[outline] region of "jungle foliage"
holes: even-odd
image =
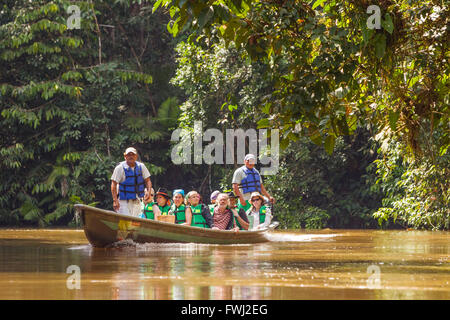
[[[204,48],[224,45],[228,49],[242,49],[247,59],[267,67],[259,79],[270,79],[272,88],[254,104],[259,128],[272,127],[281,129],[283,133],[281,144],[283,148],[305,136],[331,154],[339,138],[348,136],[367,126],[379,145],[378,152],[381,158],[376,161],[379,177],[373,189],[384,192],[385,198],[375,215],[381,225],[388,221],[418,228],[449,229],[449,198],[448,189],[450,178],[448,155],[449,139],[449,42],[449,8],[441,1],[384,1],[378,4],[380,11],[380,28],[369,28],[368,2],[364,1],[315,0],[311,1],[245,0],[199,1],[160,0],[155,4],[167,9],[171,18],[167,29],[174,35],[185,32],[189,34],[189,42]],[[224,104],[235,105],[233,95]],[[403,165],[389,166],[399,160]]]
[[[198,189],[205,198],[213,189],[229,189],[232,174],[237,165],[174,165],[171,161],[171,132],[177,128],[191,129],[195,120],[202,120],[204,128],[276,128],[281,130],[281,155],[278,175],[264,179],[267,189],[277,198],[276,217],[288,228],[358,227],[407,227],[449,230],[449,86],[449,8],[440,0],[409,1],[405,0],[380,1],[381,29],[368,29],[368,1],[358,0],[281,1],[277,0],[124,0],[102,1],[36,0],[5,0],[0,9],[0,167],[6,173],[0,184],[0,224],[65,225],[72,221],[74,202],[93,203],[102,208],[112,209],[109,181],[114,166],[123,159],[122,154],[126,146],[134,145],[149,169],[155,187]],[[81,29],[67,29],[68,7],[73,4],[80,6]]]

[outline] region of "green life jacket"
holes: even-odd
[[[144,215],[146,219],[150,219],[154,220],[154,217],[153,206],[155,203],[156,202],[152,202],[147,204],[146,204],[144,208]]]
[[[186,222],[186,217],[185,212],[186,208],[184,204],[182,204],[178,207],[177,208],[175,204],[173,204],[169,211],[169,214],[171,214],[175,215],[175,223],[177,224],[181,224]]]
[[[240,201],[238,201],[237,210],[240,210],[238,209],[243,208],[246,213],[251,207],[251,205],[247,199],[246,204],[247,205],[243,206],[241,205]]]
[[[237,226],[237,228],[238,226],[240,230],[245,230],[240,224],[237,218],[238,217],[234,217],[235,222]],[[238,207],[236,207],[236,209],[239,215],[239,212],[240,208]]]
[[[266,206],[262,206],[260,209],[260,213],[259,211],[260,217],[260,224],[265,222],[266,214]]]
[[[260,209],[259,214],[259,224],[261,224],[265,222],[266,214],[266,206],[262,206]],[[249,208],[246,212],[246,213],[248,216],[251,212],[251,208]],[[249,226],[249,230],[251,227],[253,226]]]
[[[192,215],[191,226],[199,227],[204,228],[209,228],[209,226],[207,225],[205,220],[202,215],[202,204],[198,204],[197,206],[190,206],[192,211]]]
[[[161,212],[161,215],[167,215],[169,214],[170,206],[166,205],[163,207],[162,207],[158,205],[159,208]]]
[[[208,205],[211,215],[213,215],[215,204],[211,204],[209,205]]]

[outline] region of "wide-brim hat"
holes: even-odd
[[[156,196],[161,195],[167,198],[168,199],[170,199],[170,197],[167,190],[164,188],[159,188],[156,194]]]
[[[264,200],[265,201],[263,196],[258,192],[254,192],[251,194],[250,201],[251,202],[253,202],[253,198],[257,197],[260,198],[263,202],[264,204]]]

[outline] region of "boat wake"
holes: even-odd
[[[301,242],[324,241],[329,241],[329,240],[334,238],[340,234],[307,234],[285,233],[269,233],[265,236],[272,242]]]

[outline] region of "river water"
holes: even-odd
[[[163,244],[136,244],[132,242],[123,242],[113,248],[104,249],[92,248],[87,241],[82,230],[22,230],[0,229],[0,299],[189,299],[270,299],[274,300],[321,299],[450,299],[450,232],[357,230],[279,231],[270,234],[271,241],[263,244],[243,245]]]

